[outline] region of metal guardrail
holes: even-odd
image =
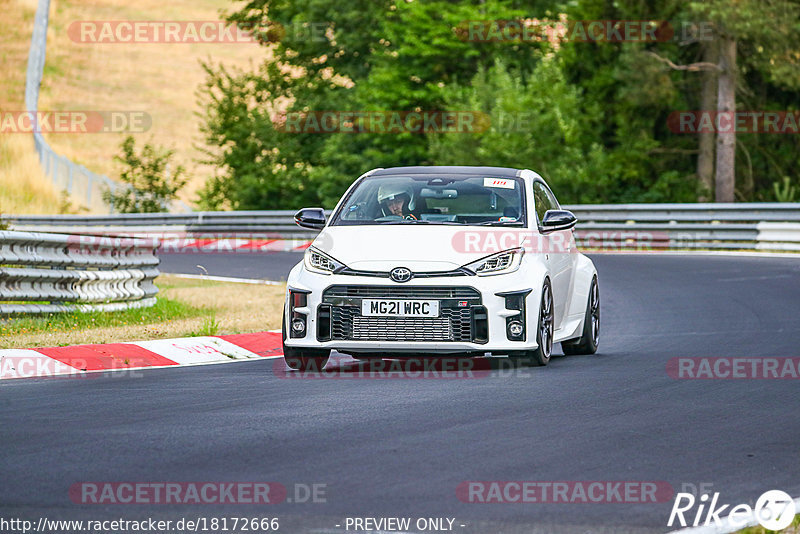
[[[731,250],[800,251],[800,203],[700,203],[696,204],[642,204],[565,206],[574,212],[580,221],[576,229],[576,237],[579,245],[588,248],[615,249],[712,249]]]
[[[256,238],[314,238],[317,232],[299,227],[293,221],[294,211],[229,211],[227,212],[200,212],[169,214],[163,213],[141,214],[119,214],[111,216],[90,215],[34,216],[4,216],[0,218],[19,230],[132,235],[176,234],[200,237],[213,237],[245,235]]]
[[[0,231],[0,315],[35,313],[106,311],[153,306],[156,301],[155,296],[158,291],[152,280],[159,275],[159,260],[155,253],[160,242],[154,240],[8,231]]]
[[[800,203],[747,203],[717,204],[696,204],[565,205],[580,219],[575,233],[579,245],[588,248],[615,249],[732,249],[800,251]],[[182,214],[123,214],[112,216],[28,216],[4,217],[15,229],[81,233],[113,234],[135,236],[181,236],[203,238],[236,237],[284,239],[314,238],[316,232],[298,227],[293,222],[293,211],[238,211],[234,212],[198,212]]]

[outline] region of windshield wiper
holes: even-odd
[[[485,222],[475,223],[472,225],[485,226],[523,226],[523,221],[483,221]]]
[[[464,224],[453,221],[439,221],[419,219],[417,220],[409,219],[405,219],[401,221],[391,221],[386,224],[419,224],[442,225],[449,225],[464,226]]]

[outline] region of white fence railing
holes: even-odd
[[[580,246],[587,248],[612,249],[711,249],[800,251],[800,203],[736,203],[732,204],[662,204],[584,205],[564,206],[576,214],[579,220],[575,234]],[[220,238],[224,237],[282,239],[312,239],[316,232],[296,226],[293,221],[294,211],[240,211],[236,212],[199,212],[179,214],[122,214],[111,216],[21,216],[3,218],[16,229],[60,232],[173,237]]]
[[[156,301],[155,296],[158,291],[152,280],[159,275],[157,249],[160,242],[156,240],[8,231],[0,231],[0,314],[106,311],[153,306]]]

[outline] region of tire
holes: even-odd
[[[285,309],[282,321],[282,343],[285,363],[290,369],[301,371],[321,371],[329,359],[330,354],[330,350],[322,349],[302,349],[285,346],[286,335]]]
[[[561,343],[564,355],[592,354],[596,353],[599,342],[600,316],[600,311],[599,288],[596,276],[594,276],[591,283],[584,321],[584,326],[581,337],[576,340]]]
[[[550,360],[552,349],[553,332],[554,326],[553,299],[551,285],[549,279],[545,279],[542,290],[542,296],[539,308],[539,315],[537,326],[536,337],[538,348],[534,350],[521,351],[509,356],[513,363],[530,366],[546,366]]]

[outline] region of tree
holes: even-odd
[[[741,74],[753,69],[767,76],[773,84],[792,89],[800,88],[800,49],[797,38],[797,31],[800,18],[800,5],[794,0],[741,0],[735,3],[724,0],[704,0],[700,2],[687,2],[685,12],[693,18],[710,22],[711,26],[702,45],[704,56],[703,61],[685,65],[678,65],[655,53],[649,52],[672,69],[687,71],[703,71],[702,103],[704,112],[710,112],[716,85],[716,116],[733,116],[737,107],[736,91],[744,89]],[[716,169],[714,183],[714,195],[717,202],[733,202],[736,197],[736,161],[737,133],[734,129],[716,133]],[[699,133],[698,177],[704,186],[710,185],[711,152],[710,133]],[[737,49],[742,46],[749,52],[737,60]],[[694,44],[699,40],[692,40],[684,44]],[[752,165],[748,154],[748,163]]]
[[[206,139],[205,162],[214,166],[216,174],[208,179],[200,195],[200,205],[205,209],[219,209],[226,206],[235,209],[285,209],[289,207],[318,203],[319,195],[309,175],[310,168],[318,162],[324,136],[316,134],[293,134],[280,131],[274,122],[278,110],[274,103],[282,98],[294,102],[303,101],[295,96],[297,92],[306,92],[308,86],[284,71],[275,63],[265,62],[255,71],[229,70],[222,66],[203,64],[208,77],[198,93],[202,108],[206,110],[204,123],[201,127]]]
[[[421,164],[431,161],[425,136],[412,133],[343,133],[321,134],[279,132],[268,121],[277,114],[322,111],[427,111],[443,109],[446,86],[471,79],[481,65],[489,67],[498,56],[520,70],[533,68],[536,45],[470,41],[459,36],[457,27],[465,21],[519,18],[527,12],[520,7],[532,3],[509,0],[398,2],[391,0],[360,0],[335,5],[326,0],[252,0],[228,19],[253,29],[265,45],[269,45],[272,57],[254,73],[229,72],[219,67],[207,67],[208,81],[201,91],[202,106],[207,109],[204,130],[209,148],[209,161],[220,169],[203,190],[203,205],[211,207],[228,205],[234,208],[283,208],[317,200],[326,206],[332,206],[355,177],[372,167]]]
[[[169,204],[176,199],[178,191],[186,184],[187,178],[183,178],[184,170],[183,166],[177,166],[171,174],[168,168],[175,151],[161,149],[147,142],[140,152],[136,151],[134,136],[128,136],[121,145],[122,155],[114,157],[115,161],[122,163],[124,167],[120,175],[120,180],[126,185],[115,190],[106,190],[103,195],[105,201],[113,206],[114,210],[121,213],[152,213],[169,211]]]
[[[535,169],[556,189],[562,202],[586,201],[603,195],[605,187],[605,158],[601,146],[592,139],[591,132],[598,119],[581,109],[581,95],[579,89],[567,83],[557,57],[547,56],[539,60],[531,73],[524,78],[521,74],[512,72],[499,60],[490,69],[481,69],[469,85],[450,88],[451,95],[447,105],[452,110],[467,109],[479,111],[488,117],[487,131],[458,134],[428,134],[432,162],[438,165],[484,165]]]
[[[798,17],[795,0],[740,0],[734,5],[722,0],[667,0],[655,3],[638,0],[465,0],[355,0],[343,4],[320,0],[249,0],[227,19],[253,29],[266,46],[264,63],[254,70],[238,71],[207,65],[208,78],[200,93],[209,161],[218,169],[203,191],[203,206],[245,209],[298,207],[309,202],[331,207],[354,178],[371,167],[472,162],[532,167],[554,181],[565,201],[598,202],[683,202],[709,199],[714,192],[744,200],[774,200],[776,176],[797,180],[800,136],[755,135],[727,137],[718,150],[716,133],[678,134],[670,129],[669,116],[677,110],[714,110],[718,106],[758,110],[795,110],[800,46],[792,41]],[[528,112],[535,127],[511,131],[495,128],[474,134],[358,133],[289,133],[274,119],[283,113],[310,114],[321,111],[440,111],[483,111],[496,122],[503,114]],[[670,21],[678,36],[657,42],[569,40],[558,42],[463,38],[467,21],[559,20],[564,17],[571,21]],[[682,26],[708,22],[713,29],[711,41],[685,34]],[[730,190],[734,170],[740,178]]]
[[[557,51],[567,84],[580,89],[579,105],[583,116],[584,135],[600,147],[603,155],[603,166],[594,172],[595,188],[581,190],[583,202],[690,202],[696,200],[696,178],[692,160],[697,147],[689,136],[674,135],[667,127],[667,118],[673,110],[696,109],[697,104],[690,104],[696,91],[684,82],[680,74],[664,69],[643,52],[650,44],[635,40],[603,40],[595,42],[568,39]],[[584,0],[567,6],[565,10],[568,20],[581,21],[670,20],[674,18],[675,2],[653,4],[633,0],[625,1]],[[661,41],[657,43],[659,52],[670,55],[681,53],[672,41]],[[584,141],[583,147],[592,146]]]

